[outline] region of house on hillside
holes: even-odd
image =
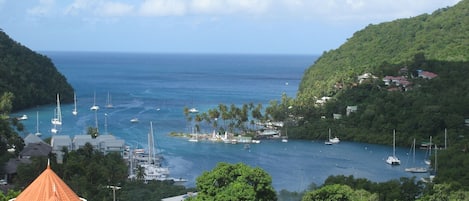
[[[418,76],[419,77],[426,79],[432,79],[438,76],[438,75],[432,72],[420,70],[417,70]]]
[[[22,164],[31,164],[31,157],[48,157],[52,150],[52,147],[34,134],[30,134],[23,139],[26,145],[23,149],[19,154],[18,158],[12,158],[7,162],[3,168],[3,171],[5,174],[3,178],[5,178],[7,182],[11,182],[16,175],[18,166]]]
[[[322,105],[326,103],[327,101],[331,99],[331,97],[324,96],[320,98],[321,99],[316,100],[316,105]]]
[[[84,147],[88,142],[94,148],[92,149],[102,152],[103,154],[107,154],[113,152],[118,153],[123,156],[126,148],[125,141],[121,139],[117,139],[114,135],[101,135],[95,138],[90,135],[78,135],[74,136],[73,140],[68,136],[60,135],[56,135],[51,138],[52,152],[57,155],[57,163],[61,163],[63,158],[63,153],[62,151],[64,148],[69,151],[76,150]]]
[[[28,159],[32,157],[48,157],[52,150],[52,147],[49,145],[43,142],[40,142],[36,143],[30,143],[24,147],[22,151],[19,154],[20,158],[28,158]]]
[[[348,116],[352,113],[357,111],[358,110],[358,106],[347,106],[346,109],[346,115]]]
[[[25,145],[27,146],[28,144],[33,143],[38,143],[40,142],[45,143],[41,138],[33,134],[28,134],[23,140]]]
[[[364,74],[357,76],[358,83],[361,84],[366,80],[373,79],[377,79],[379,78],[370,73],[364,73]]]
[[[403,90],[406,91],[412,88],[412,82],[408,81],[406,77],[402,76],[386,76],[381,80],[383,81],[385,85],[391,87],[387,90],[390,91],[399,91]]]

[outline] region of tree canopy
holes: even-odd
[[[63,102],[64,103],[73,101],[73,89],[66,79],[56,68],[50,59],[33,51],[13,40],[4,32],[0,29],[0,94],[7,92],[13,93],[15,97],[12,107],[13,111],[33,107],[40,105],[55,103],[56,94],[59,93]]]
[[[214,200],[261,201],[268,201],[277,199],[275,190],[272,186],[272,180],[270,175],[260,168],[252,168],[242,163],[232,164],[221,162],[212,170],[202,173],[196,180],[196,184],[198,192],[197,196],[189,200],[205,200],[203,201],[211,200],[216,201]]]
[[[302,104],[309,104],[317,97],[334,95],[341,86],[346,88],[350,83],[354,82],[355,77],[364,73],[372,73],[379,76],[382,69],[376,68],[385,63],[397,64],[412,61],[414,55],[421,53],[428,59],[453,62],[468,61],[469,43],[469,15],[469,0],[462,0],[453,7],[440,9],[430,14],[423,14],[419,16],[405,19],[400,19],[376,25],[370,25],[356,33],[337,49],[324,52],[311,67],[306,70],[300,84],[298,96]]]

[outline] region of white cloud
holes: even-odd
[[[93,17],[93,15],[103,17],[127,16],[136,15],[144,17],[183,16],[203,16],[211,18],[223,15],[228,15],[234,17],[254,16],[258,17],[275,18],[306,19],[325,22],[332,21],[350,22],[359,21],[368,21],[372,23],[400,18],[415,16],[426,12],[430,12],[438,8],[453,5],[460,0],[449,0],[445,1],[437,0],[331,0],[126,0],[76,0],[65,9],[65,13],[71,15],[83,15],[83,17]],[[53,2],[53,0],[41,0],[41,5],[34,9],[31,9],[31,13],[46,13],[50,7],[47,7],[47,2]]]
[[[100,15],[105,16],[124,16],[132,13],[134,9],[134,6],[132,5],[127,4],[118,2],[104,2],[94,11],[96,12]]]
[[[182,0],[145,0],[140,6],[140,14],[144,16],[181,16],[186,14],[187,12],[187,2]]]
[[[86,13],[86,11],[92,8],[93,8],[94,2],[93,0],[75,0],[74,2],[66,7],[64,13],[67,15],[76,15],[84,13]]]
[[[403,18],[415,16],[427,12],[431,12],[436,9],[457,3],[459,0],[442,1],[440,0],[360,0],[329,0],[325,1],[321,0],[285,0],[281,3],[277,3],[276,7],[284,5],[286,9],[286,15],[293,17],[300,17],[312,19],[318,19],[321,21],[339,21],[352,22],[358,20],[364,20],[369,21],[370,19],[374,21],[392,20],[398,18]]]
[[[34,7],[27,10],[27,12],[29,15],[36,16],[46,16],[53,12],[53,8],[55,4],[55,1],[53,0],[40,0],[38,5]]]
[[[250,14],[257,15],[266,12],[271,5],[272,0],[145,0],[140,6],[140,13],[144,16],[172,16],[195,15],[225,15]]]

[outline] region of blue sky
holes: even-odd
[[[36,51],[108,51],[131,52],[182,53],[301,54],[320,54],[325,51],[337,48],[357,31],[370,24],[375,24],[401,18],[406,18],[425,13],[430,13],[439,8],[455,5],[460,0],[283,0],[0,0],[0,28],[16,41]]]

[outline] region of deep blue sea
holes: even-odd
[[[409,161],[408,153],[411,147],[397,147],[396,153],[403,165],[392,167],[386,164],[385,160],[392,151],[392,147],[360,143],[346,142],[331,146],[324,145],[322,141],[291,140],[287,143],[273,140],[265,140],[258,144],[252,144],[249,150],[241,144],[229,144],[205,142],[193,143],[183,138],[169,137],[169,132],[188,132],[188,125],[183,112],[184,107],[195,107],[202,112],[215,107],[222,103],[227,105],[249,103],[266,105],[272,100],[279,100],[283,92],[291,97],[295,97],[301,79],[305,70],[318,58],[314,55],[233,55],[211,54],[156,54],[134,53],[59,52],[58,52],[44,52],[73,86],[77,94],[78,116],[71,115],[73,104],[62,105],[63,125],[59,135],[68,135],[85,134],[88,127],[95,125],[95,113],[90,110],[96,93],[96,103],[102,108],[96,113],[101,134],[111,133],[127,142],[129,146],[147,148],[147,135],[152,120],[158,153],[163,155],[173,177],[183,177],[189,180],[186,186],[195,186],[195,178],[204,171],[208,171],[214,168],[218,162],[243,163],[266,170],[272,177],[275,190],[302,191],[312,183],[319,185],[330,175],[353,175],[357,178],[365,178],[375,181],[386,181],[404,176],[409,177],[414,175],[403,171]],[[30,118],[23,122],[28,130],[22,136],[36,131],[36,112],[39,112],[39,128],[45,138],[50,137],[50,120],[53,116],[55,103],[19,112],[13,115],[27,114]],[[424,151],[417,150],[418,163],[423,165]],[[109,93],[114,109],[104,108]],[[139,119],[139,123],[131,123],[130,119],[135,117]],[[326,133],[328,131],[310,131]],[[417,174],[418,177],[426,175]]]

